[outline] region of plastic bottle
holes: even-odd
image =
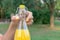
[[[26,20],[26,16],[25,18],[26,14],[25,16],[26,12],[26,10],[24,5],[20,5],[19,7],[19,11],[18,12],[19,16],[21,19],[19,23],[18,28],[17,28],[15,33],[14,40],[30,40],[30,35],[29,31],[27,27]]]

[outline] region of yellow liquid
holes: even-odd
[[[23,30],[25,29],[19,30],[17,28],[15,35],[14,40],[30,40],[30,35],[28,30]]]

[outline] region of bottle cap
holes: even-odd
[[[24,9],[25,7],[25,5],[19,5],[20,10],[21,9]]]

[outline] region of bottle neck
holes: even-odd
[[[27,25],[25,20],[21,20],[19,23],[18,28],[19,30],[23,29],[26,30],[27,29]]]
[[[18,29],[27,29],[26,18],[26,12],[23,10],[19,10],[19,16],[21,20],[20,21],[18,27]]]

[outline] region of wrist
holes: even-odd
[[[18,24],[18,23],[13,22],[12,20],[9,26],[8,30],[15,30],[17,28]]]

